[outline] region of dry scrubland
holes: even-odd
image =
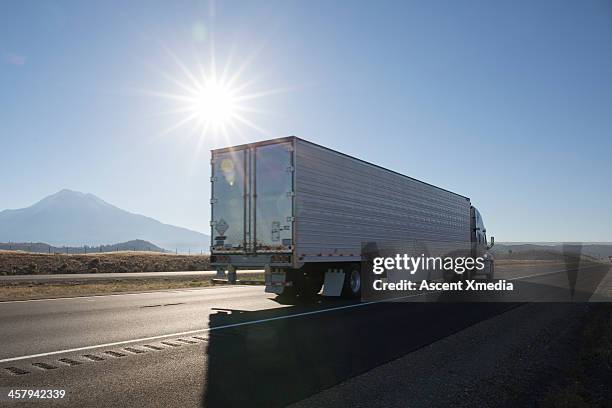
[[[30,253],[19,251],[0,251],[0,275],[106,273],[210,270],[209,255],[179,255],[145,252],[122,252],[80,255]],[[113,293],[151,291],[158,290],[207,287],[212,285],[212,276],[205,276],[197,278],[187,277],[128,279],[102,279],[93,281],[63,280],[59,282],[8,282],[0,283],[0,301],[73,296],[84,296]],[[250,273],[243,275],[239,273],[237,278],[261,285],[264,279],[263,273],[259,274]]]
[[[118,252],[83,254],[50,254],[0,250],[0,275],[53,274],[102,273],[139,272],[176,271],[187,271],[210,270],[209,255],[180,255],[146,252]],[[580,258],[575,255],[565,256],[561,254],[542,253],[538,255],[530,253],[526,256],[522,254],[515,254],[511,257],[507,256],[496,256],[496,265],[501,266],[536,265],[558,264],[582,262],[593,262],[592,258],[584,257]]]
[[[138,272],[183,271],[210,270],[209,255],[179,255],[145,252],[123,252],[86,254],[79,255],[30,253],[19,251],[0,251],[0,275],[49,274],[105,273]]]
[[[208,277],[201,279],[169,279],[107,280],[92,282],[80,282],[76,281],[58,282],[11,282],[0,285],[0,301],[63,297],[83,296],[100,295],[112,293],[152,291],[159,290],[194,288],[211,286],[211,281]]]
[[[101,295],[115,293],[141,292],[162,290],[198,288],[213,286],[212,277],[195,278],[168,278],[146,279],[109,279],[92,282],[88,281],[36,282],[10,282],[0,284],[0,301],[82,296]],[[238,280],[246,280],[250,284],[264,284],[264,273],[252,273],[245,275],[238,273]]]

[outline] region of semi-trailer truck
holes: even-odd
[[[486,263],[482,274],[492,279],[494,269],[482,216],[466,197],[294,136],[211,150],[211,264],[219,276],[235,283],[237,269],[264,269],[267,292],[289,297],[305,297],[321,292],[329,296],[359,297],[362,289],[362,243],[380,241],[400,243],[408,240],[468,243],[474,256],[484,256]]]

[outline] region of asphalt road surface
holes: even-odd
[[[265,294],[262,287],[236,286],[129,294],[0,303],[0,389],[4,395],[10,388],[49,389],[66,389],[66,399],[56,401],[57,406],[212,406],[282,406],[298,401],[457,332],[480,321],[492,318],[520,305],[516,303],[420,303],[417,295],[398,303],[378,302],[362,303],[320,298],[306,304],[282,304],[275,297]],[[587,300],[608,270],[600,266],[576,273],[574,300]],[[514,280],[519,284],[567,288],[572,281],[567,272],[548,272]],[[0,397],[0,405],[13,406],[5,397]],[[32,406],[49,405],[45,402],[26,402]]]

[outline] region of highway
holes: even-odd
[[[303,399],[457,332],[478,322],[492,318],[517,307],[521,303],[423,303],[415,296],[398,303],[379,302],[361,303],[320,297],[306,304],[284,304],[263,292],[263,287],[233,286],[143,293],[11,302],[0,302],[0,385],[4,387],[65,389],[69,404],[83,406],[283,406]],[[588,300],[608,269],[600,267],[578,274],[575,300]],[[514,278],[517,284],[531,285],[544,283],[553,287],[568,287],[567,272],[549,272]]]

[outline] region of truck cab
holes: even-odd
[[[483,273],[488,279],[492,279],[494,274],[494,259],[489,250],[494,246],[494,237],[491,237],[491,245],[488,244],[486,230],[482,216],[476,207],[470,206],[470,213],[471,234],[472,252],[472,258],[483,257],[485,260],[485,266]]]

